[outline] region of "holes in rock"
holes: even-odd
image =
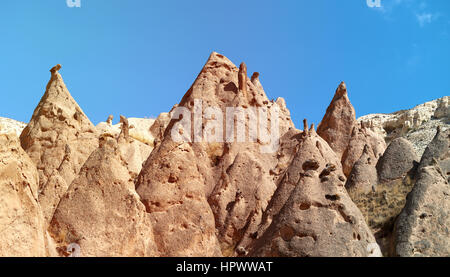
[[[300,210],[306,210],[310,209],[311,205],[308,203],[301,203],[300,206]]]
[[[308,161],[304,162],[302,166],[303,170],[317,170],[319,167],[319,163],[317,161],[313,160],[306,160]]]
[[[288,241],[289,241],[295,236],[295,232],[293,228],[289,226],[284,226],[284,227],[280,229],[280,234],[283,240]]]
[[[238,91],[238,87],[232,82],[229,82],[226,86],[225,84],[224,90],[227,91],[231,91],[235,93],[239,92]]]
[[[173,183],[177,182],[178,178],[172,175],[170,175],[168,181],[169,183]]]
[[[325,198],[331,201],[336,201],[340,200],[340,197],[337,195],[326,195]]]

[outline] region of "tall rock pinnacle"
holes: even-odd
[[[317,132],[330,146],[341,160],[343,167],[343,172],[348,177],[354,164],[360,158],[363,153],[364,147],[367,144],[373,150],[369,152],[375,163],[387,147],[383,138],[364,126],[357,123],[354,108],[348,97],[347,88],[345,83],[341,82],[337,89],[333,98],[329,106],[326,111],[326,113],[318,127]]]
[[[262,212],[276,187],[274,180],[287,166],[293,151],[288,149],[282,154],[285,158],[276,159],[278,153],[262,154],[260,148],[264,142],[256,141],[241,143],[226,143],[224,137],[217,142],[206,142],[196,138],[203,132],[190,134],[193,142],[175,142],[171,136],[171,131],[179,120],[173,118],[169,124],[161,141],[145,163],[137,182],[137,191],[151,216],[155,239],[158,243],[159,252],[165,256],[223,256],[236,255],[236,247],[252,224],[257,225]],[[198,114],[211,107],[219,108],[224,116],[228,107],[245,109],[263,106],[269,111],[274,110],[275,102],[268,100],[263,90],[257,88],[247,77],[245,63],[238,68],[225,57],[217,53],[212,53],[199,75],[178,106]],[[281,137],[293,125],[284,105],[280,107],[279,120],[279,130]],[[192,124],[207,124],[213,118],[202,118]],[[279,152],[286,148],[281,145]]]
[[[21,145],[37,166],[39,174],[39,189],[42,197],[47,198],[43,207],[44,214],[49,218],[67,188],[78,173],[81,167],[91,153],[98,145],[96,129],[70,94],[59,72],[61,65],[57,65],[51,69],[51,77],[44,94],[35,110],[29,123],[20,136]],[[56,174],[60,177],[58,182],[50,182]],[[67,152],[67,145],[71,151]]]
[[[342,158],[342,156],[347,147],[350,140],[353,128],[356,123],[355,111],[348,97],[347,92],[346,83],[341,82],[336,91],[323,119],[318,127],[317,132],[325,141],[327,141],[331,148],[335,151],[339,158]]]

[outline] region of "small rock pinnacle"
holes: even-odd
[[[53,67],[53,68],[49,71],[53,74],[57,72],[62,68],[61,64],[57,64],[57,65]]]

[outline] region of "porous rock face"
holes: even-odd
[[[78,173],[81,167],[89,156],[98,146],[98,138],[95,128],[72,97],[66,87],[61,76],[57,71],[62,67],[59,65],[51,69],[51,78],[47,86],[45,93],[34,112],[32,118],[20,136],[21,145],[36,165],[39,173],[39,190],[42,198],[47,198],[42,201],[42,209],[47,218],[50,217],[59,200]]]
[[[28,156],[20,146],[20,142],[18,138],[15,134],[0,134],[0,256],[4,257],[11,256],[43,256],[47,255],[46,246],[46,237],[43,216],[38,201],[38,174],[35,166]]]
[[[291,164],[287,170],[264,215],[260,230],[254,235],[259,237],[250,247],[250,255],[261,256],[299,256],[303,257],[314,256],[377,256],[381,254],[379,248],[361,213],[351,200],[344,187],[345,178],[340,164],[340,160],[326,142],[315,133],[314,129],[299,135],[299,148]]]
[[[92,257],[133,256],[157,256],[157,248],[153,237],[150,219],[134,188],[134,173],[123,157],[120,148],[130,142],[121,139],[118,144],[115,138],[105,137],[101,139],[100,148],[93,152],[82,168],[79,175],[73,182],[65,195],[61,200],[55,212],[49,228],[53,237],[58,244],[60,253],[64,255],[68,245],[76,242],[80,247],[80,256]]]
[[[178,130],[176,125],[180,120],[172,119],[165,132],[161,142],[154,150],[145,164],[137,182],[137,191],[151,216],[155,238],[158,244],[158,249],[163,256],[209,256],[236,255],[236,245],[241,239],[248,223],[259,218],[277,185],[273,183],[279,162],[276,158],[278,152],[262,154],[261,147],[267,146],[265,141],[225,143],[225,134],[216,142],[206,142],[196,139],[197,134],[190,134],[189,130],[178,131],[178,134],[194,137],[193,142],[177,142],[172,139],[172,130]],[[192,125],[201,123],[204,127],[200,130],[209,128],[208,123],[217,120],[226,121],[226,107],[240,108],[245,111],[253,107],[264,107],[269,111],[273,110],[276,102],[279,107],[280,136],[293,126],[283,100],[269,101],[261,87],[255,86],[247,76],[245,63],[238,68],[225,57],[213,52],[192,86],[177,106],[185,109],[190,113],[194,111],[199,114],[206,113],[208,108],[215,107],[221,110],[224,118],[217,115],[201,119],[196,124],[194,119]],[[234,117],[234,123],[242,122],[247,130],[249,129],[244,120]],[[279,165],[279,170],[288,165]],[[201,106],[195,104],[202,100]]]
[[[450,189],[448,177],[450,157],[450,151],[449,147],[450,139],[450,131],[441,131],[439,128],[434,138],[426,149],[422,158],[416,175],[414,187],[408,196],[405,207],[399,216],[395,225],[395,254],[399,256],[450,256],[450,215],[449,211],[450,207]]]
[[[378,161],[375,168],[375,161],[365,152],[370,152],[368,145],[363,154],[358,162],[354,166],[347,182],[346,187],[352,199],[361,211],[379,244],[384,255],[392,255],[392,234],[395,220],[402,210],[406,201],[406,195],[411,191],[413,184],[411,179],[415,173],[415,164],[418,163],[418,158],[410,142],[402,138],[397,138],[391,142],[384,154]]]
[[[371,148],[367,145],[365,145],[363,153],[359,159],[354,165],[347,181],[346,186],[347,191],[354,193],[367,193],[371,191],[374,191],[378,182],[378,179],[376,167],[375,168],[376,161],[374,161],[370,154]]]
[[[361,157],[365,144],[369,145],[371,150],[369,154],[373,160],[377,161],[386,148],[385,140],[379,135],[362,125],[357,123],[355,115],[355,111],[349,100],[345,83],[343,81],[336,91],[335,95],[327,109],[326,113],[319,126],[317,132],[330,146],[341,160],[344,174],[349,176],[354,164]]]

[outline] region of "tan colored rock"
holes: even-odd
[[[62,67],[58,65],[51,69],[52,74],[45,93],[34,112],[32,117],[29,123],[20,136],[21,144],[30,157],[37,166],[39,174],[39,190],[43,192],[47,197],[55,198],[54,201],[43,203],[42,208],[45,214],[50,214],[59,195],[64,192],[78,173],[81,167],[94,149],[98,148],[98,140],[95,128],[72,97],[66,87],[61,76],[57,71]],[[64,168],[61,178],[55,176],[56,172],[62,173],[60,168]],[[67,146],[71,150],[68,156],[66,152]],[[61,179],[56,182],[55,179]]]
[[[80,246],[81,256],[93,257],[132,256],[154,256],[158,255],[149,217],[134,188],[134,180],[127,164],[122,157],[120,151],[120,145],[129,143],[125,141],[117,143],[115,139],[106,136],[101,143],[101,147],[91,155],[59,204],[51,222],[49,229],[59,246],[59,250],[63,255],[68,245],[75,243]]]
[[[343,172],[348,177],[354,165],[362,155],[365,144],[370,147],[370,151],[368,153],[375,164],[378,160],[383,154],[386,148],[386,144],[383,138],[369,129],[363,126],[355,126],[352,133],[349,143],[342,157],[342,161]]]
[[[412,143],[417,155],[421,157],[425,149],[434,137],[436,128],[439,126],[447,129],[450,122],[450,96],[444,96],[442,98],[427,102],[410,109],[403,110],[388,114],[370,114],[357,119],[366,126],[372,126],[369,128],[381,136],[385,138],[387,144],[396,138],[403,137]]]
[[[319,256],[370,256],[379,254],[379,249],[371,232],[367,226],[361,213],[351,200],[344,187],[345,182],[339,160],[334,152],[323,139],[318,136],[312,128],[308,133],[304,133],[299,143],[300,148],[277,189],[264,215],[263,224],[255,236],[259,238],[250,246],[249,255],[254,256],[296,257]]]
[[[374,160],[370,152],[371,148],[366,144],[364,148],[363,153],[358,161],[354,165],[347,181],[346,186],[347,192],[348,190],[351,196],[350,190],[354,193],[358,192],[367,193],[371,191],[374,191],[378,182],[378,177],[376,167],[376,160]]]
[[[167,128],[160,144],[152,153],[144,166],[137,183],[137,190],[153,219],[155,239],[160,242],[159,249],[163,256],[208,256],[235,255],[236,247],[247,229],[248,222],[258,218],[276,187],[274,183],[276,168],[279,163],[276,157],[277,153],[262,154],[260,148],[268,145],[261,141],[234,143],[216,142],[203,142],[197,138],[199,134],[191,134],[192,142],[175,142],[171,137],[171,132],[178,121],[173,118]],[[192,86],[177,106],[185,108],[190,112],[204,113],[208,107],[218,107],[225,116],[227,107],[239,107],[244,110],[254,107],[265,107],[270,115],[276,103],[268,100],[263,90],[256,88],[246,75],[245,63],[239,69],[224,56],[213,52]],[[280,124],[280,134],[283,135],[293,124],[280,106],[279,120]],[[203,118],[201,123],[205,127],[210,120]],[[195,104],[198,100],[202,100],[202,108]],[[234,118],[234,123],[243,122],[238,118]],[[244,122],[245,130],[249,127]],[[280,165],[278,170],[287,165]]]
[[[394,233],[395,237],[394,243],[395,247],[395,255],[405,257],[448,257],[450,254],[449,230],[450,226],[450,187],[448,182],[437,164],[421,168],[413,189],[408,196],[406,204],[403,210],[397,220]]]
[[[0,134],[0,256],[4,257],[19,256],[43,256],[47,255],[45,239],[45,229],[43,217],[38,201],[38,174],[35,166],[28,156],[20,146],[20,142],[18,138],[15,134]]]
[[[0,117],[0,134],[7,134],[14,133],[18,136],[20,136],[21,133],[26,126],[27,124],[22,122],[7,118]]]
[[[450,160],[450,130],[442,130],[438,127],[437,131],[435,136],[426,149],[417,170],[413,189],[407,197],[406,204],[396,221],[394,233],[394,251],[395,255],[404,257],[419,256],[426,256],[430,257],[443,256],[450,256],[450,188],[449,184]]]
[[[419,158],[416,153],[411,142],[403,138],[397,138],[392,141],[389,145],[382,157],[378,161],[377,166],[377,170],[380,182],[385,182],[396,179],[400,178],[404,178],[408,172],[414,168],[415,164],[419,162]]]
[[[155,119],[141,118],[127,118],[129,126],[129,136],[134,139],[146,144],[152,147],[154,146],[154,142],[155,136],[149,130],[155,122]],[[108,135],[114,137],[118,137],[122,129],[122,123],[115,124],[113,125],[111,120],[111,125],[107,122],[101,122],[97,124],[96,128],[100,136],[104,135]]]
[[[414,175],[414,164],[417,159],[415,152],[410,142],[402,138],[398,138],[391,142],[384,154],[378,161],[375,168],[373,156],[368,154],[363,154],[360,160],[354,165],[348,181],[346,187],[352,199],[361,211],[379,244],[384,255],[388,256],[392,256],[392,234],[395,220],[402,210],[406,202],[406,197],[413,187],[412,178]]]

